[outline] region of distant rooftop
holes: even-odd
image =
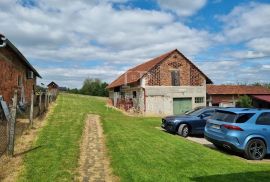
[[[218,95],[266,95],[270,94],[270,89],[267,88],[262,86],[256,86],[238,85],[207,85],[207,94],[213,95],[217,94]]]

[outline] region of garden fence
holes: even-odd
[[[15,92],[13,99],[13,104],[5,109],[0,105],[0,157],[6,153],[13,157],[14,151],[14,145],[16,138],[20,137],[26,130],[33,127],[34,121],[35,118],[40,117],[44,115],[48,109],[49,105],[56,100],[58,94],[47,92],[42,92],[32,93],[31,98],[31,102],[27,104],[22,106],[18,101],[14,102],[17,98],[17,92]],[[10,117],[6,117],[5,111],[9,113]]]
[[[6,151],[8,143],[8,123],[6,119],[5,118],[3,109],[0,106],[0,156]]]

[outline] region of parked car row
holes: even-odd
[[[190,111],[183,115],[175,116],[169,116],[162,118],[162,122],[161,126],[169,132],[176,133],[185,138],[191,134],[203,134],[206,139],[214,144],[218,148],[224,148],[243,153],[247,159],[254,160],[262,160],[266,154],[270,154],[270,110],[264,109],[236,108],[205,107]]]

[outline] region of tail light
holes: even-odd
[[[237,126],[224,124],[223,127],[229,130],[232,130],[243,131],[243,129]]]

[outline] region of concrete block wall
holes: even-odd
[[[147,86],[145,87],[146,95],[146,111],[145,113],[149,115],[172,115],[173,113],[173,99],[176,98],[191,98],[192,100],[192,108],[194,108],[200,106],[206,106],[206,90],[205,86]],[[204,102],[202,103],[195,103],[195,98],[197,97],[204,97]]]

